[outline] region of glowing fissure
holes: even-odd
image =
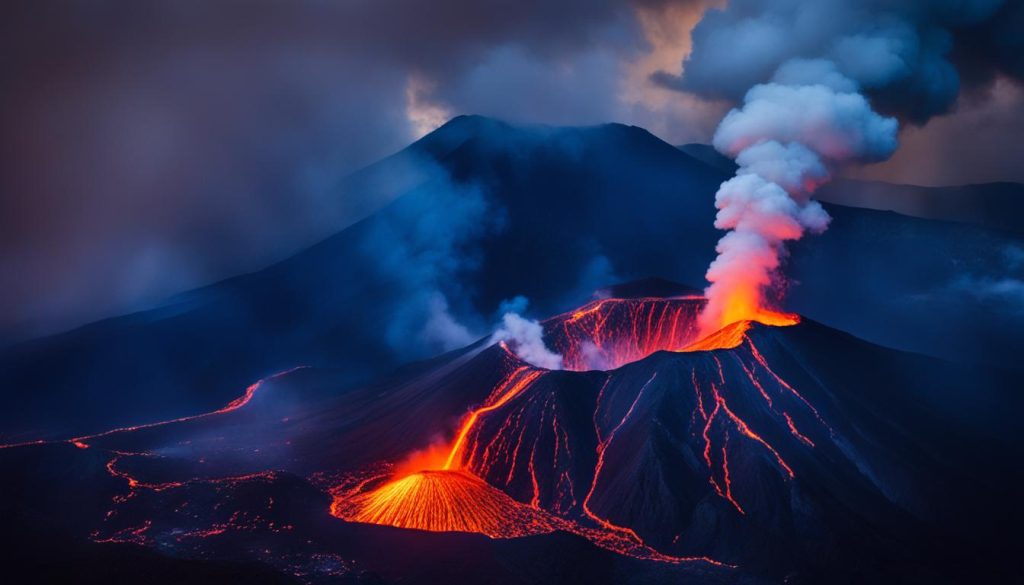
[[[767,361],[754,344],[750,342],[750,347],[752,354],[756,360],[762,367],[777,383],[781,387],[785,389],[792,395],[802,402],[811,411],[821,424],[827,428],[832,434],[833,432],[830,426],[826,424],[824,420],[816,408],[794,388],[777,374],[769,365]]]
[[[610,448],[648,399],[657,371],[639,388],[621,417],[610,421],[609,401],[623,389],[614,385],[615,372],[607,372],[594,396],[593,424],[596,458],[593,472],[585,480],[586,492],[577,500],[579,478],[573,477],[571,438],[560,418],[557,395],[535,385],[549,371],[524,364],[504,341],[498,343],[511,367],[482,403],[465,414],[444,455],[403,467],[412,473],[385,471],[363,481],[333,488],[332,514],[347,520],[426,530],[476,532],[498,538],[561,530],[580,534],[602,547],[630,556],[667,562],[700,561],[721,564],[705,557],[675,557],[650,548],[632,525],[616,523],[596,509],[595,503],[606,496]],[[700,298],[652,299],[603,299],[545,322],[548,338],[564,356],[566,369],[588,369],[595,364],[584,361],[598,355],[609,364],[622,364],[642,358],[654,351],[706,352],[713,379],[709,380],[695,368],[689,373],[696,403],[690,421],[707,469],[710,490],[740,516],[752,514],[742,500],[744,478],[731,467],[735,454],[744,452],[746,442],[769,457],[778,472],[791,481],[796,474],[780,451],[734,409],[729,398],[731,392],[748,392],[803,448],[814,448],[814,441],[800,430],[784,397],[789,396],[821,422],[819,413],[770,367],[750,336],[752,321],[735,322],[701,338],[695,322],[703,302]],[[768,314],[777,327],[800,322],[795,315]],[[727,354],[731,359],[728,378],[723,360]],[[550,440],[551,450],[541,449],[542,441]],[[731,382],[738,373],[740,382],[734,390]]]
[[[776,383],[779,388],[784,389],[792,396],[798,399],[813,415],[824,428],[828,431],[830,435],[834,437],[834,430],[826,424],[817,409],[788,383],[780,377],[768,366],[767,362],[754,343],[747,336],[746,343],[755,361]],[[753,370],[753,364],[749,368],[738,356],[734,356],[747,377],[759,392],[766,402],[770,410],[774,413],[782,415],[791,434],[806,445],[811,447],[815,446],[814,442],[808,437],[799,431],[789,411],[776,409],[774,401],[768,394],[764,386],[758,379]]]
[[[792,418],[788,413],[784,412],[783,415],[792,434],[795,436],[807,445],[811,447],[815,446],[813,441],[801,433],[799,431],[796,427],[794,422]]]
[[[728,460],[728,454],[727,449],[729,436],[728,431],[726,431],[724,441],[721,449],[723,478],[725,485],[725,491],[724,496],[741,514],[745,514],[744,510],[735,499],[732,494],[732,485],[730,475]]]
[[[682,297],[673,299],[648,298],[628,299],[607,299],[595,301],[578,310],[549,320],[556,324],[549,332],[551,346],[562,355],[564,368],[571,371],[608,370],[641,359],[657,351],[680,351],[697,337],[695,318],[703,302],[700,297]]]
[[[433,531],[453,531],[476,532],[493,537],[510,537],[554,531],[559,521],[534,505],[524,505],[475,476],[473,454],[478,450],[473,434],[482,416],[499,409],[520,395],[543,375],[546,371],[520,365],[504,378],[490,393],[483,405],[470,411],[464,418],[441,465],[434,465],[432,461],[423,461],[423,468],[399,477],[378,476],[372,480],[377,486],[364,492],[368,482],[363,482],[354,489],[337,489],[331,509],[331,513],[346,520]],[[512,452],[516,457],[522,446],[522,431]],[[515,424],[511,417],[503,421],[502,429]],[[493,441],[485,448],[484,465],[490,449],[494,447]],[[509,469],[508,483],[512,478],[516,467],[513,463]],[[539,500],[539,486],[534,493]],[[506,434],[501,432],[495,439]]]
[[[590,508],[590,501],[597,486],[601,471],[604,467],[606,451],[614,439],[617,432],[627,423],[644,393],[657,376],[656,372],[643,386],[637,394],[629,408],[617,425],[610,431],[606,439],[597,444],[597,460],[590,488],[583,500],[582,505],[583,512],[591,519],[607,529],[626,534],[637,541],[642,542],[641,538],[631,529],[617,525],[596,515]]]
[[[443,469],[448,470],[461,466],[461,461],[457,460],[461,453],[468,434],[472,431],[478,419],[481,415],[499,408],[511,400],[538,379],[545,372],[525,366],[521,366],[505,379],[503,383],[496,388],[489,399],[485,402],[486,406],[481,407],[472,411],[465,420],[457,434]]]
[[[70,439],[49,441],[45,440],[37,440],[11,444],[0,445],[0,449],[49,444],[64,443],[70,444],[80,449],[85,449],[90,447],[89,441],[117,434],[127,433],[202,419],[238,410],[248,404],[253,398],[264,382],[278,378],[309,366],[297,366],[286,370],[282,371],[260,380],[248,386],[243,394],[218,410],[161,421],[117,428],[90,435],[75,437]]]
[[[714,406],[708,411],[705,394],[695,369],[691,373],[691,381],[694,389],[696,405],[690,419],[694,421],[699,417],[704,423],[701,435],[704,443],[703,457],[709,472],[709,483],[716,494],[726,500],[742,515],[747,512],[735,497],[732,490],[733,479],[729,467],[729,431],[725,427],[723,443],[713,450],[713,430],[715,422],[720,420],[734,428],[743,436],[759,444],[771,455],[788,478],[794,479],[795,473],[776,448],[752,429],[751,425],[737,414],[730,406],[723,392],[726,388],[726,379],[723,365],[718,356],[713,354],[712,359],[716,369],[718,383],[710,382],[710,393]],[[731,354],[736,364],[764,402],[767,411],[785,422],[785,427],[793,437],[803,445],[812,448],[816,446],[813,440],[798,429],[792,414],[786,410],[782,410],[769,392],[769,387],[759,377],[757,370],[763,371],[774,384],[777,396],[792,396],[834,437],[834,430],[825,423],[817,409],[769,366],[766,359],[746,333],[749,327],[741,327],[742,346],[747,349],[753,361],[749,364],[744,361],[742,352]],[[736,324],[725,327],[725,330],[736,328]],[[716,466],[716,456],[720,457],[720,466]]]
[[[560,530],[577,534],[604,548],[632,557],[670,563],[699,562],[726,567],[732,566],[704,556],[681,557],[664,554],[651,548],[631,529],[615,525],[590,511],[589,500],[593,495],[593,485],[582,503],[587,518],[596,524],[597,529],[556,515],[542,507],[540,480],[536,466],[538,437],[529,445],[529,454],[523,453],[531,485],[530,502],[519,502],[481,479],[477,474],[486,474],[493,464],[496,451],[503,451],[509,467],[507,481],[518,466],[518,451],[523,450],[522,410],[507,416],[488,445],[480,445],[476,428],[483,417],[507,405],[533,385],[546,372],[525,366],[515,369],[496,386],[482,406],[471,411],[463,420],[444,464],[398,477],[385,473],[378,473],[354,483],[333,488],[332,515],[350,521],[380,524],[420,530],[477,532],[494,538],[510,538]],[[550,398],[542,404],[543,413],[552,412],[551,426],[556,443],[553,455],[555,466],[561,457],[571,457],[568,433],[558,424],[554,401]],[[557,477],[556,486],[566,485],[562,494],[569,501],[566,509],[573,509],[579,504],[573,491],[573,479],[566,468]],[[609,434],[599,451],[601,457],[616,434],[628,421],[653,377],[639,392],[630,409]],[[594,476],[595,486],[603,463],[599,463]],[[473,456],[478,452],[487,453],[478,459]]]
[[[246,475],[215,478],[193,478],[182,481],[150,482],[141,480],[118,466],[121,461],[130,457],[160,457],[160,455],[147,451],[128,451],[113,449],[105,449],[111,456],[104,467],[110,476],[125,481],[128,488],[128,493],[115,495],[112,503],[116,506],[106,513],[105,520],[110,521],[117,516],[116,507],[134,498],[140,490],[159,492],[179,488],[191,483],[230,483],[247,481],[256,478],[273,476],[273,472],[260,472]],[[265,382],[306,367],[298,366],[260,380],[246,388],[243,394],[216,411],[145,424],[118,428],[99,433],[57,441],[34,441],[27,444],[36,445],[65,443],[82,450],[92,448],[91,441],[116,435],[208,418],[236,411],[246,406]],[[152,520],[146,520],[142,525],[120,529],[108,536],[101,536],[101,530],[95,530],[90,537],[97,542],[133,542],[139,544],[148,544],[146,534],[152,526]],[[218,528],[190,533],[182,536],[211,536],[224,532],[231,525],[224,525]],[[22,445],[9,445],[0,447],[13,447]]]
[[[640,360],[658,351],[691,352],[735,348],[742,342],[753,321],[772,326],[787,326],[799,323],[799,316],[764,310],[748,316],[749,320],[739,320],[706,334],[699,326],[697,318],[706,303],[703,297],[691,296],[671,298],[604,299],[592,302],[580,309],[551,319],[546,322],[550,346],[561,354],[564,369],[572,371],[609,370]]]
[[[783,459],[776,449],[755,432],[739,417],[731,410],[714,385],[711,386],[714,393],[716,402],[720,404],[724,412],[732,421],[740,432],[747,437],[763,445],[775,458],[779,464],[786,472],[791,479],[795,477],[793,470]]]

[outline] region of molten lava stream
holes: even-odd
[[[344,520],[431,531],[466,531],[504,538],[562,530],[581,535],[602,547],[628,556],[673,563],[695,561],[724,565],[707,557],[674,557],[651,549],[632,528],[618,525],[594,511],[594,501],[602,480],[606,451],[627,424],[657,374],[639,389],[629,409],[610,431],[603,433],[594,413],[597,442],[597,461],[589,489],[579,503],[580,517],[571,521],[541,508],[541,492],[535,462],[538,438],[524,442],[527,412],[549,412],[551,401],[533,402],[544,395],[526,392],[548,372],[516,361],[520,365],[508,373],[483,402],[464,417],[449,446],[417,454],[388,473],[333,488],[332,514]],[[655,351],[696,352],[735,348],[750,341],[751,320],[739,320],[703,336],[696,323],[704,302],[700,297],[672,299],[608,299],[594,302],[577,311],[551,319],[545,324],[553,347],[562,353],[568,370],[609,369],[646,357]],[[694,373],[694,387],[704,430],[704,457],[709,470],[709,480],[716,493],[731,504],[740,515],[747,513],[733,493],[734,477],[729,467],[731,443],[743,437],[765,450],[789,479],[794,473],[779,453],[732,410],[715,383],[704,393]],[[519,461],[524,461],[534,489],[529,503],[520,502],[483,480],[496,463],[507,467],[510,483]],[[755,320],[776,326],[796,324],[797,316],[758,310]],[[481,421],[500,411],[505,413],[492,437],[481,437]],[[561,441],[568,447],[569,437],[552,416],[556,461]],[[771,408],[772,400],[752,372],[743,367]],[[727,438],[713,447],[712,425]],[[810,444],[810,438],[793,432],[803,443]],[[754,362],[766,368],[758,352]],[[791,418],[787,416],[787,427],[796,431]],[[726,383],[717,357],[721,383]],[[503,348],[515,360],[515,354],[502,343]],[[596,399],[599,410],[604,387]],[[504,408],[515,401],[515,409]],[[782,380],[769,370],[772,379]],[[572,478],[565,478],[571,490]]]
[[[566,370],[578,371],[598,369],[608,370],[645,357],[659,350],[678,351],[697,336],[696,318],[704,301],[699,297],[683,297],[671,299],[651,298],[627,299],[606,299],[593,302],[576,311],[553,318],[548,322],[561,324],[555,330],[552,345],[562,355]]]
[[[481,533],[493,537],[511,537],[550,532],[556,529],[557,520],[541,510],[521,503],[472,474],[462,461],[463,454],[480,417],[500,408],[521,394],[543,375],[545,371],[523,365],[510,373],[490,394],[482,406],[471,411],[464,419],[444,459],[436,457],[436,452],[416,455],[408,462],[401,464],[398,469],[412,469],[411,473],[395,475],[369,491],[362,491],[375,480],[365,481],[351,489],[337,491],[331,507],[332,514],[345,520],[432,531],[457,531]]]
[[[772,326],[789,326],[799,322],[798,316],[757,307],[735,307],[714,327],[701,326],[701,317],[706,301],[701,297],[670,298],[606,299],[593,302],[578,310],[550,319],[546,323],[551,346],[562,355],[565,369],[573,371],[608,370],[642,359],[658,351],[687,352],[734,348],[741,344],[752,321]]]

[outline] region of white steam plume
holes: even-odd
[[[766,287],[773,285],[785,242],[826,229],[829,217],[810,197],[843,164],[884,160],[896,149],[897,121],[877,114],[868,102],[915,124],[952,110],[963,85],[984,86],[998,73],[1018,78],[1020,4],[1004,0],[731,0],[720,8],[708,10],[691,32],[692,47],[680,77],[666,76],[659,79],[667,85],[708,98],[742,100],[742,105],[725,116],[714,138],[715,147],[736,159],[740,167],[737,176],[723,184],[715,199],[719,212],[715,226],[731,231],[718,243],[719,256],[709,268],[709,303],[700,322],[706,331],[742,319],[771,317],[765,306]],[[961,80],[960,70],[971,73]]]
[[[709,333],[735,321],[760,318],[767,314],[765,291],[774,281],[786,241],[800,239],[807,229],[818,234],[826,229],[831,218],[812,197],[816,189],[829,180],[836,167],[854,161],[875,161],[887,159],[897,147],[897,121],[877,114],[858,90],[857,83],[840,73],[831,61],[796,59],[784,63],[769,82],[756,85],[747,92],[741,107],[728,112],[714,135],[714,146],[724,154],[735,158],[739,168],[735,176],[722,184],[716,195],[716,227],[728,231],[715,248],[719,255],[708,268],[708,303],[699,320],[703,331]]]
[[[535,320],[527,319],[514,312],[508,312],[503,315],[502,324],[492,336],[491,343],[504,341],[517,356],[532,365],[551,370],[561,370],[563,366],[563,359],[561,355],[550,350],[545,344],[543,338],[543,326]]]

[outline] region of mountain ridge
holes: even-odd
[[[566,310],[603,284],[649,275],[689,283],[700,283],[720,233],[713,228],[712,194],[726,175],[680,152],[642,129],[615,124],[580,128],[518,127],[479,117],[458,118],[417,142],[417,148],[443,154],[440,161],[428,161],[428,179],[349,227],[273,265],[176,296],[170,306],[91,324],[73,331],[0,351],[0,382],[5,396],[25,401],[23,417],[0,420],[0,433],[7,442],[145,422],[165,413],[182,415],[218,408],[254,380],[301,364],[347,368],[352,383],[364,382],[410,360],[426,357],[440,348],[415,347],[418,333],[401,329],[427,321],[434,293],[447,301],[449,312],[473,333],[484,335],[502,302],[521,294],[530,299],[533,314],[553,314]],[[1016,241],[977,229],[829,205],[835,225],[822,236],[795,243],[785,269],[792,279],[789,308],[886,345],[959,360],[1012,364],[1013,315],[971,302],[954,288],[962,274],[999,278],[1012,274],[1001,253]],[[395,313],[418,310],[396,322]],[[925,299],[908,306],[906,298]]]

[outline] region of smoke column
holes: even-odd
[[[771,312],[766,309],[765,291],[773,282],[786,241],[800,239],[807,229],[818,234],[826,229],[831,219],[819,203],[811,199],[815,190],[829,180],[835,168],[850,161],[884,160],[896,150],[897,120],[876,114],[853,81],[840,74],[831,62],[798,60],[783,65],[769,83],[755,85],[745,96],[743,106],[728,113],[714,135],[714,147],[737,160],[739,168],[735,176],[722,184],[716,195],[716,227],[728,231],[715,248],[718,254],[706,273],[710,286],[705,290],[709,301],[700,317],[701,330],[707,335],[732,322],[749,319],[771,322]]]
[[[774,321],[766,293],[782,283],[778,270],[786,242],[826,230],[830,217],[811,196],[844,165],[885,160],[897,149],[898,120],[919,124],[952,110],[964,84],[976,90],[1000,76],[1018,79],[1021,71],[1018,35],[1024,16],[1023,4],[996,0],[908,0],[902,3],[877,0],[731,0],[725,8],[708,10],[692,32],[692,50],[683,65],[682,77],[659,78],[663,84],[708,98],[731,100],[738,104],[721,122],[712,141],[720,152],[737,160],[737,175],[722,184],[716,195],[716,227],[727,231],[716,247],[718,255],[707,271],[709,301],[699,321],[705,334],[737,320]]]

